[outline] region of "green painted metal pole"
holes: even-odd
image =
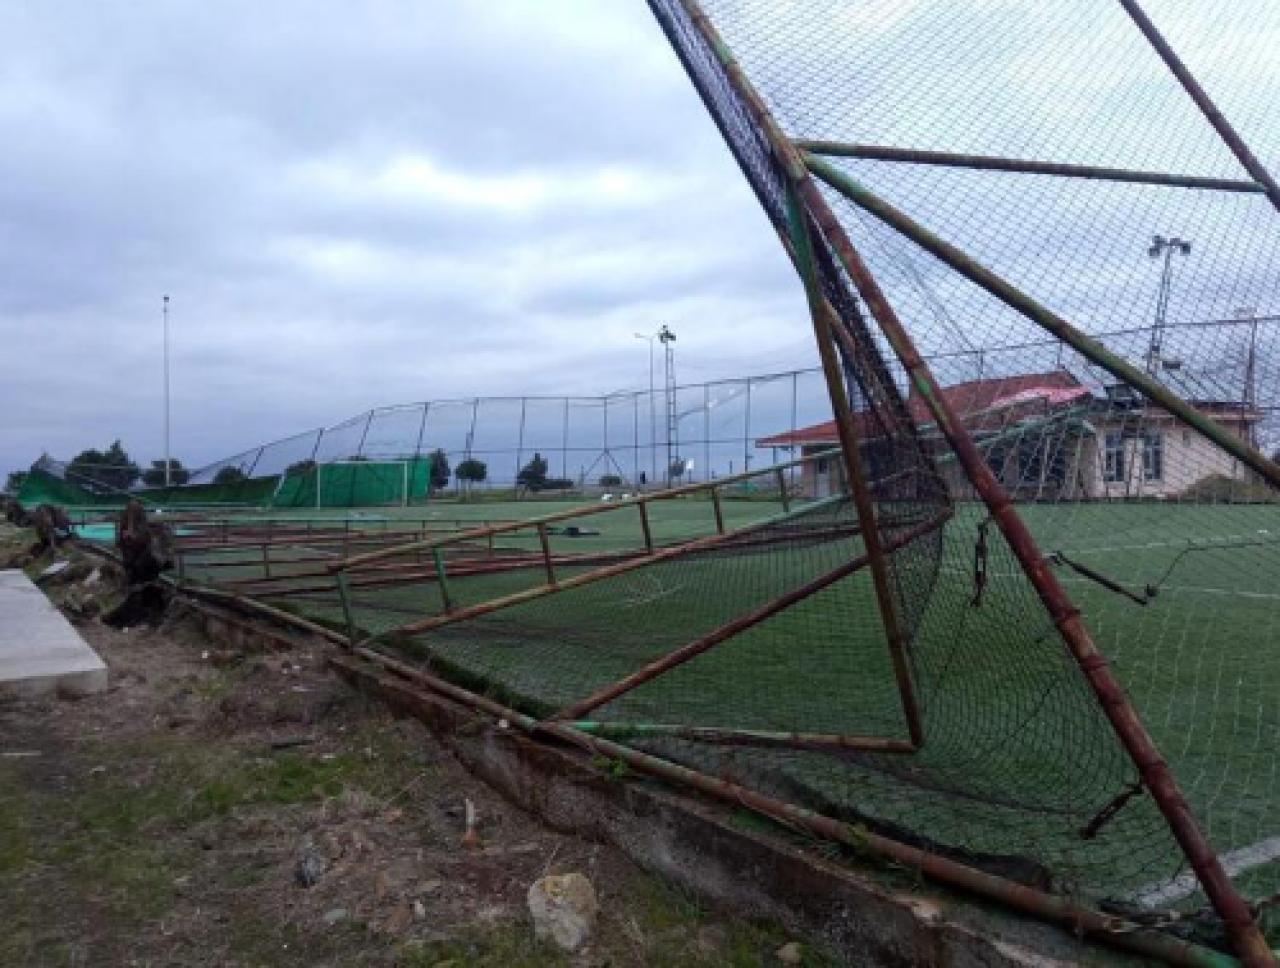
[[[418,685],[490,715],[525,732],[550,734],[588,751],[623,761],[638,771],[685,788],[694,789],[735,806],[742,806],[789,826],[800,829],[905,866],[939,882],[968,890],[1032,915],[1045,918],[1118,947],[1187,968],[1239,968],[1239,963],[1232,957],[1077,904],[1068,897],[1046,893],[834,819],[761,794],[722,778],[713,777],[597,736],[591,736],[566,724],[541,721],[371,649],[359,648],[355,654],[395,676],[376,676],[342,659],[332,659],[333,664],[403,695]]]
[[[444,559],[441,548],[433,547],[432,553],[444,611],[447,613],[453,611],[453,603]]]
[[[787,211],[795,263],[806,290],[814,332],[836,419],[837,430],[849,485],[869,559],[878,608],[884,628],[904,716],[913,745],[919,748],[924,742],[923,718],[916,691],[910,659],[910,640],[903,630],[893,592],[893,579],[879,530],[874,499],[862,461],[859,438],[836,352],[833,320],[834,310],[820,290],[808,217],[793,186],[787,194]]]
[[[634,723],[581,720],[565,724],[576,730],[596,736],[617,739],[637,739],[671,737],[719,745],[734,745],[776,748],[831,750],[854,750],[868,752],[910,754],[918,751],[910,741],[886,737],[775,731],[654,723]]]
[[[1070,346],[1117,378],[1135,387],[1145,396],[1251,468],[1273,485],[1280,487],[1280,466],[1267,458],[1216,421],[1200,412],[1144,371],[1134,366],[1045,306],[872,192],[841,169],[812,154],[805,154],[805,162],[814,175],[864,210],[900,233],[977,285]]]
[[[345,622],[347,627],[349,646],[354,647],[357,640],[357,630],[350,601],[348,582],[346,574],[341,572],[336,575],[336,581]]]

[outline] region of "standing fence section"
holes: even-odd
[[[543,473],[533,475],[534,489],[519,487],[521,496],[637,491],[671,485],[705,482],[761,468],[834,445],[831,404],[820,367],[682,385],[675,389],[675,434],[667,441],[663,388],[591,397],[518,396],[444,400],[376,408],[334,425],[268,443],[193,471],[191,486],[281,476],[321,463],[355,460],[392,461],[442,454],[450,472],[434,492],[513,495],[534,458],[545,461]],[[1127,359],[1145,360],[1156,337],[1164,358],[1163,381],[1184,398],[1217,403],[1219,417],[1245,412],[1251,441],[1266,454],[1280,449],[1280,384],[1267,376],[1280,370],[1280,316],[1255,313],[1236,318],[1140,325],[1094,334],[1100,345]],[[936,352],[925,357],[944,386],[1007,380],[1058,371],[1068,373],[1100,400],[1112,378],[1057,340],[1033,337]],[[896,361],[888,362],[893,381],[905,395],[911,393],[906,375]],[[786,474],[793,487],[827,487],[817,478],[802,485],[796,466]],[[425,500],[425,487],[410,499]]]

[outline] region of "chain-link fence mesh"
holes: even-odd
[[[1172,173],[1172,183],[998,170],[837,155],[828,164],[849,183],[907,213],[1097,340],[1109,354],[1051,337],[1020,308],[969,281],[832,177],[822,194],[866,261],[993,476],[1035,537],[1044,567],[1068,593],[1140,714],[1236,888],[1265,912],[1280,888],[1279,662],[1274,649],[1280,617],[1280,509],[1274,484],[1247,454],[1277,447],[1276,215],[1117,5],[1056,2],[1034,6],[714,2],[707,11],[791,138]],[[615,681],[867,556],[837,459],[820,465],[815,451],[838,443],[829,411],[737,437],[814,458],[792,475],[791,511],[743,501],[758,540],[731,541],[648,561],[629,507],[601,512],[597,535],[550,536],[560,590],[528,594],[548,582],[534,530],[499,540],[519,566],[486,573],[450,559],[459,572],[449,606],[434,565],[397,587],[374,587],[353,570],[350,616],[360,635],[399,632],[383,642],[543,716],[569,708],[589,728],[1021,881],[1127,911],[1179,910],[1177,929],[1220,939],[1220,929],[1153,799],[1015,551],[995,524],[921,385],[906,379],[899,351],[863,310],[828,231],[811,224],[818,290],[832,305],[896,610],[909,639],[909,666],[926,739],[915,752],[781,747],[760,737],[793,734],[903,739],[904,709],[869,568],[859,568],[589,710],[580,703]],[[794,242],[795,217],[779,158],[727,76],[722,58],[677,0],[652,4],[776,227]],[[1231,83],[1221,55],[1191,45],[1245,121],[1265,123],[1257,102],[1276,80],[1264,71],[1251,92]],[[1197,11],[1163,3],[1152,10],[1186,40]],[[708,501],[688,498],[671,506],[701,519],[693,540],[714,534]],[[1116,369],[1117,359],[1178,396],[1166,405]],[[347,620],[331,591],[304,606],[337,622]],[[613,452],[606,417],[588,451]],[[576,585],[572,579],[624,562],[634,566]],[[1232,24],[1271,12],[1231,7]],[[704,473],[729,471],[725,457],[703,462]],[[630,424],[644,441],[644,406]],[[720,419],[704,397],[702,418]]]
[[[387,409],[201,470],[210,481],[227,465],[277,475],[298,460],[398,460],[442,451],[453,466],[480,459],[488,473],[472,487],[513,488],[535,454],[547,461],[542,477],[610,493],[668,482],[704,481],[758,468],[775,456],[805,457],[796,467],[646,505],[603,506],[587,517],[442,537],[395,550],[404,537],[429,538],[425,518],[354,549],[350,533],[300,536],[298,577],[245,559],[227,570],[242,590],[377,641],[541,717],[568,711],[581,726],[1020,881],[1130,913],[1179,912],[1173,929],[1220,941],[1221,929],[1172,834],[1030,575],[1024,550],[1006,540],[940,413],[953,412],[1039,547],[1036,567],[1063,585],[1163,755],[1234,886],[1268,918],[1280,885],[1280,496],[1254,452],[1275,453],[1280,390],[1279,219],[1117,3],[1055,0],[1037,5],[708,1],[708,14],[788,135],[827,155],[822,197],[868,265],[941,388],[941,403],[903,370],[903,353],[864,309],[830,230],[795,200],[780,158],[685,2],[653,0],[652,6],[775,226],[797,254],[798,226],[815,241],[813,289],[830,303],[857,436],[925,740],[917,749],[777,741],[781,735],[904,740],[905,705],[858,515],[850,499],[827,390],[817,370],[677,390],[678,436],[662,435],[663,391],[590,399],[488,399]],[[1280,27],[1280,13],[1256,2],[1204,8],[1168,0],[1150,10],[1266,157],[1280,147],[1280,130],[1267,124],[1280,81],[1252,34]],[[1094,339],[1080,346],[1048,335],[1023,304],[978,285],[890,216],[901,210]],[[1043,175],[904,155],[925,150],[1093,167]],[[715,639],[632,689],[601,693],[651,662]],[[388,554],[345,572],[345,597],[324,565],[370,547]],[[1238,32],[1219,45],[1202,41],[1195,25]]]

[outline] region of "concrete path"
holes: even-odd
[[[38,588],[20,570],[0,570],[0,696],[44,694],[60,690],[83,694],[105,691],[108,681],[107,668],[100,658]]]

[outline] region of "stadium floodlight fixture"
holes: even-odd
[[[1168,237],[1156,234],[1147,250],[1148,256],[1154,259],[1163,257],[1164,261],[1158,289],[1155,316],[1150,343],[1147,354],[1147,371],[1153,377],[1158,376],[1161,369],[1175,370],[1181,367],[1181,360],[1163,358],[1163,340],[1167,322],[1167,313],[1173,278],[1172,257],[1176,252],[1186,256],[1191,253],[1191,241],[1174,236]]]

